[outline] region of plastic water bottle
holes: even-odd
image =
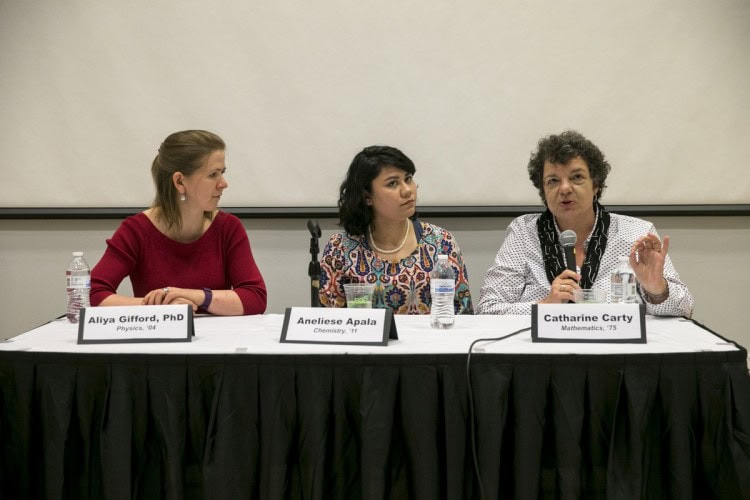
[[[73,258],[70,263],[66,272],[67,284],[67,318],[70,323],[78,323],[79,319],[79,313],[81,308],[90,306],[91,273],[89,266],[83,257],[83,252],[73,252]]]
[[[431,327],[439,329],[449,329],[453,327],[454,323],[454,315],[455,275],[453,270],[448,261],[448,256],[444,254],[439,255],[435,266],[430,274],[431,308]]]
[[[611,275],[610,283],[611,285],[610,292],[611,303],[637,303],[636,277],[634,272],[630,265],[628,256],[622,256],[618,258],[618,263]]]

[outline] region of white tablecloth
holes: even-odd
[[[18,350],[42,352],[95,353],[191,354],[219,354],[238,353],[261,354],[435,354],[466,353],[474,339],[500,337],[531,325],[531,316],[457,316],[454,328],[447,330],[431,329],[428,316],[395,316],[399,339],[389,341],[388,346],[360,346],[325,344],[296,344],[279,342],[284,316],[280,314],[268,314],[258,316],[226,317],[199,316],[195,318],[195,336],[191,342],[167,343],[77,344],[78,326],[63,319],[53,321],[0,344],[0,350]],[[498,342],[479,342],[473,352],[519,354],[635,354],[738,351],[737,346],[686,319],[646,317],[647,344],[555,343],[532,343],[530,330]]]

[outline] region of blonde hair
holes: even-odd
[[[162,143],[152,164],[151,170],[156,190],[155,198],[151,207],[158,209],[157,214],[165,223],[167,228],[182,227],[181,213],[179,209],[178,192],[173,183],[172,177],[178,171],[188,178],[203,166],[207,158],[215,151],[225,149],[225,143],[219,136],[211,132],[203,130],[186,130],[170,134]],[[210,212],[205,212],[204,216],[209,219],[214,215]]]

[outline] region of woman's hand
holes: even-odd
[[[578,282],[580,279],[580,275],[568,269],[566,269],[555,278],[551,284],[551,290],[547,297],[546,297],[538,303],[566,303],[574,300],[573,293],[574,289],[580,289]]]
[[[651,294],[656,295],[663,294],[667,289],[667,283],[663,276],[664,265],[669,245],[669,237],[665,236],[663,241],[659,240],[658,236],[654,234],[648,234],[635,242],[631,248],[629,259],[630,264],[634,271],[639,282],[644,289]]]
[[[165,305],[186,304],[191,306],[193,313],[197,311],[199,305],[195,300],[200,300],[201,304],[204,297],[204,290],[184,289],[172,287],[165,287],[153,290],[147,293],[142,302],[145,305]]]

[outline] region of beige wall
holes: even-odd
[[[163,138],[173,131],[196,127],[218,132],[226,141],[230,188],[222,196],[224,206],[326,206],[332,202],[349,161],[360,148],[373,143],[401,146],[417,165],[421,205],[521,205],[537,203],[537,195],[520,169],[541,135],[577,128],[602,148],[613,167],[606,196],[607,204],[654,204],[747,203],[750,179],[745,173],[747,139],[750,135],[749,2],[741,0],[527,1],[258,1],[218,0],[194,3],[176,13],[177,1],[107,2],[95,7],[91,0],[1,0],[0,5],[0,146],[4,166],[0,205],[10,207],[133,207],[149,205],[153,191],[147,171]],[[722,175],[709,175],[710,165],[720,165]],[[455,171],[461,171],[461,189],[455,189]]]
[[[64,313],[65,304],[65,271],[72,251],[81,249],[92,266],[103,253],[105,241],[119,224],[119,220],[0,220],[0,317],[2,321],[0,337],[12,337]],[[697,300],[693,318],[720,334],[750,347],[750,328],[742,313],[747,305],[747,288],[750,281],[750,266],[748,262],[750,243],[750,217],[646,217],[655,223],[660,234],[671,236],[670,253],[675,265]],[[267,282],[269,293],[268,313],[280,313],[290,305],[309,305],[309,236],[304,219],[244,220],[257,262]],[[425,218],[451,230],[462,248],[468,268],[472,293],[477,297],[487,268],[492,262],[510,218]],[[334,220],[320,220],[323,235],[320,246],[336,228]],[[129,283],[121,289],[130,294]]]

